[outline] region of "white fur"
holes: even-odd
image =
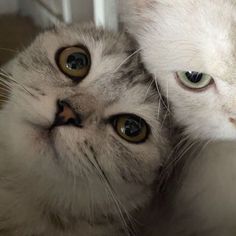
[[[232,0],[140,0],[123,0],[123,18],[129,31],[137,40],[142,50],[143,59],[149,71],[153,73],[161,87],[163,95],[167,97],[170,103],[175,120],[183,129],[190,139],[211,140],[236,140],[236,126],[229,119],[236,119],[236,6],[236,2]],[[218,235],[222,236],[235,235],[236,196],[235,185],[236,162],[235,155],[235,141],[228,143],[213,143],[186,169],[187,173],[183,182],[183,186],[177,197],[175,210],[173,214],[173,221],[167,220],[166,232],[170,229],[170,235]],[[212,75],[214,83],[203,91],[194,91],[183,88],[174,76],[177,71],[195,71]],[[168,235],[166,233],[160,235]]]
[[[128,1],[132,10],[128,7],[127,12],[131,11],[132,14],[126,16],[128,28],[138,41],[142,50],[143,59],[150,72],[155,75],[163,90],[163,93],[166,97],[168,89],[168,98],[171,103],[175,117],[179,124],[186,126],[186,133],[197,138],[206,139],[232,139],[236,138],[236,126],[229,122],[229,118],[236,118],[236,84],[235,80],[236,72],[235,66],[236,60],[236,47],[235,43],[236,31],[235,23],[236,17],[236,9],[235,2],[231,0],[213,0],[207,1],[203,0],[163,1],[137,1],[143,2],[144,6],[140,9],[138,4],[136,5],[135,1]],[[215,85],[202,92],[195,92],[184,89],[176,82],[174,73],[178,71],[194,71],[206,73],[214,77]]]

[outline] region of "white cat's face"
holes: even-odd
[[[136,37],[142,49],[143,60],[148,68],[155,76],[162,88],[162,92],[170,101],[175,118],[180,125],[186,127],[186,133],[195,138],[208,139],[236,139],[236,18],[236,2],[232,0],[151,0],[123,1],[123,4],[129,4],[127,12],[129,12],[124,19],[130,32]],[[195,71],[202,74],[195,74]]]

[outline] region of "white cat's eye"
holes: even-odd
[[[207,87],[213,80],[213,78],[209,75],[202,73],[192,71],[189,71],[185,72],[177,72],[177,77],[183,85],[191,89],[201,89]]]
[[[82,79],[88,75],[91,65],[91,60],[89,52],[84,46],[72,46],[74,47],[70,47],[64,48],[62,49],[57,52],[56,57],[57,64],[61,71],[70,78],[75,81],[78,82]]]
[[[125,140],[132,143],[140,143],[144,142],[148,138],[149,132],[149,127],[145,121],[141,118],[135,115],[131,114],[122,114],[116,116],[111,119],[112,122],[111,122],[114,129],[119,136]]]

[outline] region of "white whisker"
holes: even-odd
[[[173,148],[170,152],[166,159],[168,163],[165,167],[162,173],[162,177],[166,175],[166,173],[170,170],[168,169],[172,169],[172,168],[183,156],[183,154],[192,142],[190,143],[187,142],[181,149],[181,152],[179,153],[174,157],[173,156],[176,152],[185,142],[189,140],[189,137],[187,136],[183,138],[173,147]],[[169,161],[170,160],[172,161]]]
[[[5,51],[11,52],[14,53],[18,53],[18,51],[13,49],[5,48],[0,48],[0,50]]]
[[[89,161],[92,165],[97,171],[97,173],[100,177],[106,188],[111,197],[111,198],[115,204],[115,205],[117,209],[125,230],[127,231],[127,235],[129,235],[130,229],[129,231],[129,227],[123,214],[122,208],[125,212],[127,217],[128,215],[128,214],[125,209],[115,195],[113,188],[112,188],[110,183],[105,174],[102,170],[98,162],[94,156],[92,155],[86,155]],[[92,157],[90,158],[89,156],[90,156]]]
[[[0,96],[2,91],[3,93],[3,91],[9,93],[10,92],[10,88],[6,86],[6,87],[1,86],[1,82],[0,85]]]
[[[7,79],[5,80],[9,80],[8,82],[10,81],[14,83],[18,86],[24,90],[33,97],[35,97],[34,94],[33,94],[27,89],[26,89],[25,85],[23,85],[15,80],[14,78],[2,69],[0,67],[0,76],[3,76],[2,79],[3,77]]]
[[[171,112],[169,108],[166,104],[164,100],[163,101],[163,97],[160,91],[159,86],[157,82],[156,74],[155,76],[154,74],[154,78],[156,86],[157,91],[161,101],[163,105],[168,111],[171,115]]]
[[[122,63],[120,63],[116,69],[115,68],[114,73],[118,71],[121,67],[123,64],[124,64],[134,56],[142,50],[144,49],[142,48],[140,48],[138,49],[126,58],[125,59]]]
[[[152,79],[148,87],[144,97],[144,102],[148,96],[148,95],[153,84],[155,82],[153,78],[153,81]]]

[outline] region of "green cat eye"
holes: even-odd
[[[131,114],[122,114],[116,116],[112,118],[112,125],[117,134],[122,138],[127,141],[133,143],[141,143],[145,141],[148,137],[149,131],[149,127],[145,121],[141,118],[135,115]]]
[[[192,71],[188,71],[186,72],[178,72],[176,73],[178,78],[183,85],[191,89],[201,89],[207,87],[212,81],[213,80],[211,76],[206,74]]]
[[[74,47],[69,47],[61,49],[57,54],[56,57],[57,64],[61,71],[66,75],[73,80],[78,82],[82,79],[88,75],[91,66],[91,62],[90,55],[87,49],[83,46],[72,46]]]

